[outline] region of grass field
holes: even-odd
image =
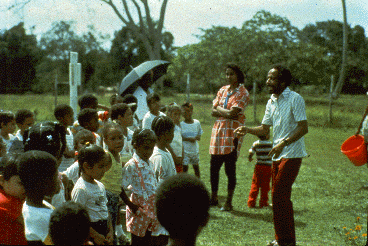
[[[334,120],[332,124],[327,124],[328,114],[328,98],[323,96],[316,97],[304,96],[307,104],[307,115],[310,127],[305,139],[309,157],[304,159],[299,175],[293,187],[292,199],[294,204],[297,240],[300,245],[365,245],[363,234],[367,233],[367,211],[368,181],[367,176],[368,170],[366,166],[354,167],[340,151],[340,147],[346,138],[354,134],[367,104],[367,96],[343,96],[334,103]],[[274,233],[272,219],[272,211],[268,209],[249,209],[246,205],[250,187],[254,164],[247,161],[247,152],[256,137],[247,135],[244,140],[241,154],[237,163],[237,186],[234,198],[234,212],[221,212],[217,206],[210,209],[211,218],[208,225],[199,236],[197,245],[264,245],[273,238]],[[200,160],[201,178],[210,190],[209,159],[208,149],[211,129],[214,121],[210,115],[211,101],[214,96],[202,96],[196,95],[191,98],[194,105],[194,118],[201,121],[204,133],[200,143]],[[15,111],[20,108],[27,108],[38,111],[37,120],[54,120],[52,113],[54,106],[54,100],[52,96],[39,96],[35,95],[27,96],[0,95],[0,109],[7,109]],[[220,204],[223,204],[226,197],[226,189],[227,179],[222,168],[220,179]],[[257,101],[258,105],[257,121],[261,121],[268,95],[261,95]],[[185,102],[185,98],[182,94],[163,98],[163,103],[175,101],[179,104]],[[254,125],[252,104],[246,109],[247,125]],[[68,97],[60,97],[59,103],[68,103]],[[101,102],[107,104],[109,98],[100,98]],[[362,218],[356,224],[357,217]],[[190,167],[189,172],[194,173]]]

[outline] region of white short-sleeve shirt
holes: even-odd
[[[303,98],[297,93],[291,90],[287,87],[277,99],[273,94],[267,104],[265,114],[261,124],[271,126],[273,127],[273,146],[274,146],[281,142],[285,138],[289,137],[290,133],[296,129],[298,122],[307,120],[306,113],[305,102]],[[284,148],[282,152],[278,158],[273,158],[273,161],[281,160],[283,158],[300,158],[307,156],[304,140],[304,136],[298,140],[290,144]]]
[[[47,208],[41,208],[30,206],[26,202],[23,204],[22,213],[24,220],[25,234],[27,241],[40,241],[45,242],[49,232],[49,223],[51,214],[54,209],[52,205],[45,201],[42,202]]]
[[[163,150],[155,146],[153,153],[149,160],[152,162],[153,166],[154,173],[157,180],[160,184],[162,182],[169,177],[174,175],[177,174],[175,165],[171,154],[167,149]]]
[[[175,125],[174,132],[174,137],[170,145],[173,151],[177,157],[182,157],[183,155],[183,147],[182,132],[181,127],[177,125]]]
[[[191,137],[189,138],[194,138],[203,134],[203,129],[202,131],[201,125],[199,121],[195,119],[193,119],[193,123],[189,124],[183,121],[180,123],[182,131],[182,137],[186,138]],[[185,154],[198,154],[199,152],[199,146],[198,141],[193,142],[187,141],[183,141],[184,151]]]
[[[100,220],[107,220],[108,218],[107,200],[106,193],[104,186],[101,182],[95,180],[96,183],[92,183],[86,182],[81,176],[76,183],[72,192],[72,201],[79,203],[84,206],[87,210],[90,216],[91,222],[96,222]]]

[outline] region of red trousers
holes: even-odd
[[[258,197],[259,190],[261,190],[260,198],[259,207],[264,207],[269,205],[268,202],[268,194],[270,189],[271,171],[271,166],[267,165],[262,165],[256,164],[255,167],[253,176],[252,180],[251,189],[249,194],[248,203],[248,207],[255,207],[256,203],[257,195]]]
[[[296,245],[295,232],[294,215],[293,206],[291,200],[291,196],[292,186],[297,176],[302,162],[302,158],[292,158],[290,159],[283,159],[279,161],[274,161],[272,167],[272,192],[273,212],[273,216],[275,232],[275,236],[280,246],[287,245]]]

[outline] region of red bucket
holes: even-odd
[[[342,144],[341,148],[341,152],[346,155],[355,166],[361,166],[367,163],[367,150],[366,145],[364,141],[364,137],[360,135],[354,135],[350,137]]]

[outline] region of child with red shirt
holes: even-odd
[[[0,167],[0,245],[27,245],[24,230],[24,224],[22,214],[22,208],[25,197],[25,191],[23,186],[20,181],[19,174],[19,163],[17,160],[18,155],[8,155],[1,160]]]

